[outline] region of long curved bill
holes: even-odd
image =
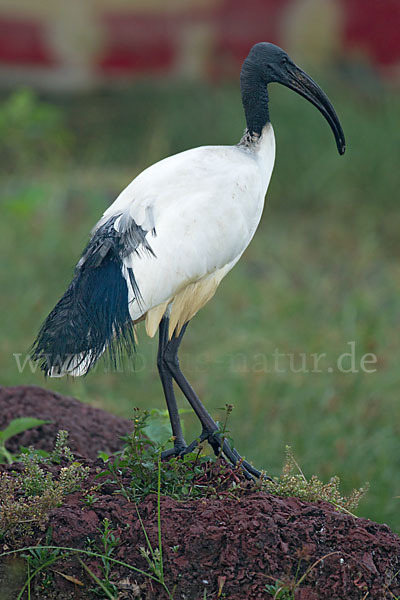
[[[312,103],[323,115],[328,122],[334,134],[339,154],[343,155],[345,151],[345,140],[344,133],[337,115],[328,97],[318,85],[303,71],[292,62],[288,67],[285,76],[279,82],[289,88],[298,93]]]

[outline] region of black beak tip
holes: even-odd
[[[343,155],[345,152],[346,148],[346,144],[343,132],[338,131],[340,132],[335,132],[336,143],[339,155]]]

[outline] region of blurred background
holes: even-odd
[[[306,474],[328,479],[336,473],[342,480],[345,493],[369,480],[371,488],[358,513],[400,530],[400,486],[399,327],[400,257],[399,163],[400,3],[396,0],[205,0],[70,0],[66,1],[0,0],[0,30],[1,333],[0,346],[2,385],[36,384],[69,395],[129,418],[134,407],[165,408],[155,363],[157,343],[139,329],[140,342],[135,367],[128,363],[123,372],[109,373],[103,362],[84,379],[45,380],[26,354],[40,324],[66,288],[92,226],[124,186],[146,166],[170,154],[203,144],[235,144],[244,130],[238,80],[241,63],[253,43],[264,40],[279,44],[325,89],[340,116],[347,140],[346,156],[338,157],[332,133],[321,115],[309,104],[285,87],[270,86],[270,108],[277,141],[277,160],[261,225],[246,254],[221,285],[215,298],[194,319],[183,342],[182,363],[188,377],[215,418],[221,420],[226,402],[235,405],[228,427],[239,451],[270,474],[280,473],[288,443]],[[189,441],[200,432],[195,418],[185,414],[186,437]],[[326,354],[315,370],[314,354]],[[369,354],[367,370],[360,363]]]

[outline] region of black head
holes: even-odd
[[[257,66],[262,71],[264,79],[267,83],[270,83],[277,80],[275,77],[279,75],[287,62],[290,61],[288,54],[281,48],[271,43],[265,42],[261,42],[254,45],[251,49],[245,61],[246,62]]]
[[[242,96],[249,95],[249,87],[256,85],[265,87],[270,83],[279,83],[297,92],[311,102],[324,116],[330,125],[335,137],[339,153],[343,154],[345,150],[345,139],[341,125],[334,109],[327,96],[313,80],[293,62],[285,51],[272,43],[260,42],[253,46],[243,64],[241,75]]]

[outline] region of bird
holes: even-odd
[[[213,296],[222,280],[239,260],[251,241],[260,221],[275,159],[275,139],[269,111],[269,84],[279,83],[291,89],[312,103],[324,116],[333,132],[339,154],[345,152],[345,138],[339,119],[328,97],[311,77],[298,67],[283,49],[269,42],[259,42],[252,47],[242,65],[240,76],[240,90],[247,128],[236,145],[200,146],[165,158],[145,169],[126,187],[104,213],[91,232],[90,238],[77,264],[69,287],[43,323],[31,348],[31,356],[49,377],[81,376],[87,373],[104,352],[115,366],[124,354],[130,356],[135,352],[137,343],[136,325],[143,320],[147,336],[154,337],[158,330],[157,366],[171,422],[173,446],[163,451],[162,458],[181,457],[191,452],[201,443],[207,441],[216,455],[223,455],[231,464],[240,466],[246,477],[254,479],[263,475],[220,435],[218,426],[181,370],[178,351],[190,320]],[[199,436],[189,444],[185,442],[175,395],[175,385],[181,390],[198,418],[201,428]]]

